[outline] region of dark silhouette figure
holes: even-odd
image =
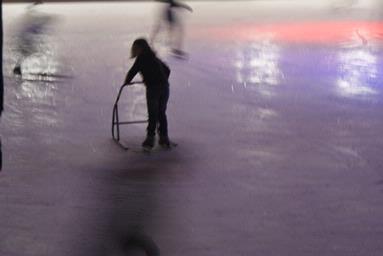
[[[166,5],[158,23],[155,26],[151,38],[151,44],[153,44],[157,35],[161,29],[162,23],[167,27],[169,34],[169,41],[172,48],[172,53],[179,57],[183,57],[187,54],[183,50],[184,28],[181,17],[180,18],[179,10],[187,10],[191,12],[193,11],[191,7],[183,3],[173,0],[162,0]]]
[[[140,38],[134,41],[131,50],[132,58],[136,58],[135,62],[127,74],[124,84],[130,83],[137,73],[140,72],[143,78],[146,88],[146,95],[149,123],[147,129],[147,136],[142,146],[149,149],[154,146],[155,132],[158,125],[159,141],[160,146],[170,147],[170,143],[168,135],[168,127],[166,114],[167,104],[169,97],[169,84],[168,80],[170,73],[169,67],[158,58],[150,47],[148,43],[145,39]]]

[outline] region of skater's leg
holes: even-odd
[[[155,132],[158,121],[159,113],[159,107],[158,109],[159,101],[159,94],[155,91],[151,91],[147,90],[146,95],[148,114],[148,118],[147,135],[152,137],[155,136]]]
[[[18,44],[18,48],[19,54],[17,61],[13,70],[14,75],[22,75],[22,68],[21,70],[22,63],[34,53],[38,52],[37,51],[35,44],[35,43],[30,37],[30,36],[24,34],[21,38]]]
[[[159,140],[159,144],[162,146],[170,147],[170,143],[168,135],[168,125],[166,113],[168,100],[169,98],[169,87],[168,85],[162,90],[161,97],[159,103],[159,126],[158,131],[160,139]]]
[[[158,112],[159,96],[157,93],[147,90],[146,95],[148,114],[148,119],[147,134],[146,138],[142,144],[143,148],[151,148],[154,146],[155,132],[157,126],[159,113],[158,115]]]
[[[176,23],[178,24],[174,25],[173,31],[172,48],[172,53],[175,57],[185,59],[183,58],[187,58],[187,53],[183,51],[184,35],[184,27],[182,23]]]
[[[167,23],[167,28],[168,32],[167,30],[168,35],[167,40],[167,45],[172,49],[174,45],[174,34],[175,36],[174,29],[174,23],[170,22]]]
[[[15,65],[14,70],[13,68],[13,73],[16,75],[22,75],[21,67],[22,59],[23,58],[19,58]]]
[[[181,21],[178,21],[178,22],[175,29],[176,30],[174,42],[174,49],[182,53],[183,51],[184,32],[184,27]]]
[[[176,31],[177,29],[177,25],[178,19],[177,19],[175,11],[172,10],[172,8],[169,8],[168,13],[167,19],[168,33],[168,45],[172,48],[174,48]]]
[[[159,129],[158,129],[160,136],[168,136],[168,126],[166,113],[168,100],[169,98],[169,87],[168,85],[162,89],[161,96],[159,102]]]
[[[21,67],[24,61],[29,58],[34,54],[32,53],[36,53],[37,51],[34,46],[32,41],[24,39],[19,47],[19,56],[15,65],[13,72],[16,75],[22,75],[22,69]]]
[[[161,25],[162,21],[163,20],[158,20],[156,25],[155,23],[151,36],[150,37],[150,44],[153,45],[159,32],[160,32],[162,24]]]

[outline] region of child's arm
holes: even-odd
[[[135,62],[129,71],[128,72],[125,79],[124,84],[125,85],[129,84],[135,76],[139,71],[139,66],[137,62],[137,58]]]

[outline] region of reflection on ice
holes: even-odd
[[[13,127],[15,132],[22,132],[21,136],[29,136],[29,133],[25,132],[24,129],[28,130],[30,126],[37,125],[40,127],[45,127],[58,124],[60,122],[57,111],[57,103],[61,99],[57,97],[59,88],[53,83],[40,81],[24,81],[18,86],[11,86],[8,88],[9,94],[13,96],[9,97],[6,106],[7,110],[7,114],[3,116],[4,121],[8,126]]]
[[[259,119],[270,119],[278,116],[278,114],[275,110],[268,108],[258,108],[256,111],[256,113]]]
[[[17,95],[19,98],[25,100],[26,98],[30,101],[36,103],[44,103],[52,106],[56,105],[54,103],[56,87],[52,84],[51,83],[49,87],[45,83],[39,84],[32,82],[27,81],[22,83],[21,82],[20,91]]]
[[[45,52],[45,53],[33,55],[23,61],[23,76],[25,79],[28,75],[41,74],[51,75],[59,73],[59,65],[60,65],[54,53]]]
[[[375,55],[371,51],[371,50],[365,47],[363,48],[359,47],[357,48],[345,49],[339,53],[340,69],[340,76],[337,81],[337,88],[340,95],[347,97],[365,96],[377,94],[377,91],[371,87],[371,83],[377,78],[377,59]]]
[[[251,85],[260,85],[256,88],[261,94],[270,95],[271,93],[269,88],[266,87],[276,85],[280,82],[281,72],[279,67],[280,51],[280,47],[270,40],[263,40],[261,41],[252,42],[249,46],[240,47],[234,65],[236,69],[236,78],[237,82],[242,84],[246,88],[251,87]]]

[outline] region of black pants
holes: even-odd
[[[147,129],[147,136],[154,136],[155,134],[156,128],[158,128],[158,132],[160,136],[168,136],[168,127],[166,114],[167,104],[169,97],[169,85],[164,85],[159,88],[155,88],[155,89],[147,87],[146,95],[148,114],[149,123]]]

